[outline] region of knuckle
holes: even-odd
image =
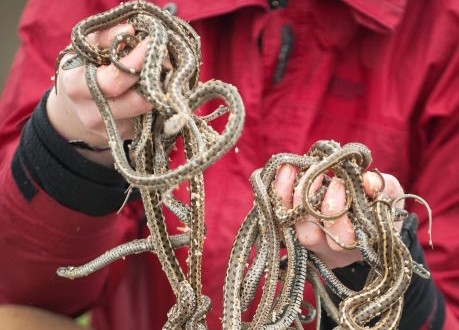
[[[58,84],[57,89],[59,93],[61,88],[63,92],[69,99],[74,100],[80,99],[85,92],[82,87],[80,83],[78,83],[80,80],[78,76],[81,74],[81,70],[75,69],[76,70],[64,71],[60,71],[58,78]]]
[[[322,235],[318,232],[317,227],[312,221],[318,221],[312,218],[307,217],[307,221],[295,224],[296,233],[299,243],[312,251],[316,250],[320,246],[322,242]]]
[[[132,106],[140,112],[143,113],[149,110],[151,110],[152,106],[151,105],[146,99],[136,92],[132,92],[131,100],[130,104],[132,104]]]
[[[103,94],[107,97],[116,97],[123,93],[123,85],[121,82],[122,78],[118,69],[112,65],[107,66],[102,66],[97,69],[97,82],[99,87]]]
[[[309,235],[305,233],[298,233],[297,236],[299,243],[308,248],[310,248],[315,245],[311,242],[311,240],[310,235]]]

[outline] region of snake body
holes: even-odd
[[[132,254],[144,252],[156,253],[177,300],[171,309],[163,329],[206,329],[205,317],[211,306],[210,298],[202,294],[201,266],[205,232],[203,171],[233,147],[241,133],[245,117],[243,103],[235,87],[217,80],[198,83],[201,60],[199,37],[189,24],[151,3],[139,1],[129,1],[107,11],[82,20],[72,29],[71,43],[56,59],[56,73],[84,65],[88,87],[103,119],[116,170],[124,177],[131,187],[140,191],[150,233],[149,237],[125,243],[111,249],[99,257],[81,266],[59,267],[57,274],[72,279],[88,275],[114,261]],[[367,147],[356,142],[341,146],[335,141],[317,141],[305,155],[284,153],[273,155],[264,167],[254,171],[250,179],[254,193],[255,204],[243,221],[233,245],[225,278],[222,321],[223,329],[302,329],[302,323],[311,321],[313,315],[317,315],[319,327],[321,305],[338,324],[337,329],[367,329],[372,321],[375,329],[395,329],[400,319],[404,294],[411,280],[413,270],[421,276],[429,276],[428,272],[412,261],[409,252],[393,228],[396,213],[394,201],[381,194],[372,199],[364,193],[362,174],[371,163],[371,153]],[[344,248],[351,249],[358,248],[371,270],[363,290],[355,291],[348,289],[317,256],[300,245],[291,226],[303,219],[308,214],[318,219],[317,224],[331,239]],[[151,111],[133,119],[136,135],[127,154],[108,101],[98,86],[96,75],[98,66],[113,64],[117,69],[139,77],[134,89],[152,104]],[[302,203],[292,209],[284,208],[273,187],[278,168],[285,163],[295,166],[302,175]],[[324,215],[319,211],[329,180],[329,172],[345,181],[347,205],[344,209],[332,215]],[[332,221],[346,214],[350,217],[356,233],[356,244],[344,245],[331,235],[320,221]],[[86,40],[89,34],[113,27],[124,22],[131,24],[136,31],[134,35],[124,33],[116,36],[108,49],[102,49]],[[123,66],[119,59],[147,37],[148,45],[143,66],[140,70]],[[188,229],[185,234],[169,235],[162,207],[168,207]],[[300,309],[311,308],[303,299],[305,281],[310,281],[316,294],[316,307],[320,310],[305,317]],[[185,162],[174,168],[170,167],[168,154],[179,137],[183,139]],[[201,117],[195,114],[196,109],[214,98],[225,104],[209,115]],[[188,181],[189,203],[180,202],[173,197],[174,187]],[[187,273],[182,270],[175,256],[174,249],[188,244]],[[225,113],[229,113],[226,125],[220,134],[211,127],[211,120]],[[323,283],[343,299],[338,308],[332,303]],[[255,311],[250,320],[242,319],[242,313],[255,303]],[[316,178],[323,176],[323,186],[312,194],[311,187]],[[60,66],[63,56],[71,52],[76,54]],[[280,271],[283,255],[288,264]],[[172,68],[164,67],[164,61],[170,61]],[[252,251],[256,255],[251,263]]]
[[[409,198],[408,194],[392,200],[381,192],[372,199],[365,194],[362,176],[371,163],[371,152],[364,144],[350,143],[343,146],[334,141],[320,140],[313,144],[306,155],[281,154],[273,155],[263,168],[256,170],[251,177],[255,200],[254,205],[242,224],[233,245],[225,279],[223,329],[297,329],[301,320],[308,319],[300,314],[300,308],[305,305],[302,299],[305,278],[312,283],[317,298],[316,305],[319,316],[321,305],[338,325],[336,330],[365,329],[396,329],[400,320],[403,304],[403,296],[410,283],[413,272],[426,277],[425,269],[413,262],[408,250],[394,228],[394,221],[398,220],[394,211],[395,205],[400,198]],[[358,248],[371,270],[364,287],[356,292],[342,283],[327,265],[311,251],[302,251],[303,247],[296,243],[291,225],[304,219],[308,213],[320,221],[329,222],[347,214],[356,231],[356,243],[348,245],[342,244],[321,223],[316,223],[329,237],[343,248],[352,249]],[[286,163],[295,166],[301,174],[302,203],[292,209],[285,209],[273,189],[273,184],[278,168]],[[324,215],[319,211],[324,192],[320,189],[313,194],[310,190],[313,182],[320,176],[325,176],[322,181],[325,186],[329,183],[327,177],[330,173],[342,179],[345,185],[347,202],[344,209],[332,215]],[[273,271],[269,265],[283,263],[281,253],[267,253],[268,246],[276,246],[280,244],[272,241],[276,236],[271,233],[283,233],[277,238],[285,247],[287,265],[279,281],[277,270]],[[255,304],[256,311],[252,319],[248,321],[242,318],[242,313],[250,303]],[[324,288],[324,284],[343,300],[337,308]],[[259,301],[253,294],[258,291],[262,291]],[[255,246],[253,262],[251,258],[252,251]],[[320,274],[322,281],[317,278],[316,272]],[[271,294],[281,284],[281,289]],[[269,225],[268,218],[274,226]]]
[[[84,64],[88,88],[104,122],[116,170],[124,177],[131,187],[140,191],[151,236],[146,239],[138,239],[113,248],[97,258],[81,266],[58,268],[58,275],[70,278],[86,276],[114,261],[134,253],[153,252],[157,255],[177,299],[169,314],[164,329],[205,329],[205,317],[211,305],[209,298],[202,294],[201,273],[201,263],[205,232],[203,171],[233,147],[241,132],[244,120],[244,105],[235,87],[217,80],[198,83],[201,60],[199,37],[189,24],[151,3],[139,1],[130,1],[104,12],[87,18],[78,23],[72,30],[71,43],[56,59],[56,75],[64,55],[71,52],[77,54],[61,66],[61,70],[68,70]],[[128,155],[108,101],[98,86],[96,75],[98,66],[113,64],[119,70],[139,76],[138,82],[133,88],[152,104],[152,111],[133,119],[136,134]],[[89,34],[113,27],[124,22],[131,24],[135,31],[134,35],[124,33],[115,37],[111,46],[105,50],[88,42],[87,38]],[[119,60],[145,38],[148,44],[143,66],[140,70],[123,66]],[[170,208],[188,229],[184,234],[169,235],[163,213],[163,206]],[[186,162],[174,168],[170,168],[168,153],[176,143],[177,138],[182,136]],[[195,109],[214,99],[218,99],[225,104],[219,107],[210,115],[202,118],[194,114]],[[188,272],[184,274],[175,256],[174,249],[188,244]],[[188,181],[189,193],[189,205],[176,200],[173,195],[174,187]],[[214,130],[209,123],[224,112],[229,112],[227,123],[221,134]],[[164,61],[170,61],[172,68],[165,68]]]

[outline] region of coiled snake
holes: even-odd
[[[164,329],[184,328],[189,329],[203,328],[205,315],[210,308],[210,300],[201,293],[201,262],[204,237],[204,196],[202,171],[213,163],[233,146],[241,132],[244,120],[244,107],[236,88],[220,81],[213,80],[198,84],[200,62],[200,39],[187,23],[151,3],[137,1],[124,3],[114,8],[83,20],[74,27],[71,37],[72,43],[58,57],[56,67],[66,53],[77,54],[61,66],[65,70],[80,65],[85,66],[87,84],[104,122],[116,169],[123,175],[131,186],[140,190],[150,232],[150,237],[119,245],[93,261],[78,267],[62,267],[57,270],[58,275],[70,278],[84,277],[117,259],[133,253],[151,251],[156,253],[167,276],[178,303],[170,310],[168,322],[164,325]],[[126,155],[121,137],[107,100],[96,82],[96,67],[112,63],[120,70],[140,75],[135,89],[153,105],[152,111],[135,119],[136,137],[130,147],[130,157]],[[136,31],[135,35],[119,34],[109,49],[100,49],[87,41],[87,36],[91,33],[112,27],[123,22],[131,24]],[[124,67],[118,59],[144,38],[148,38],[148,48],[141,71]],[[172,237],[168,235],[162,208],[163,204],[178,216],[188,228],[186,233]],[[169,168],[168,153],[180,135],[183,139],[186,161],[180,166]],[[188,274],[184,274],[175,256],[173,248],[189,243]],[[219,99],[225,104],[206,117],[198,117],[193,111],[211,99]],[[189,206],[175,199],[171,192],[176,185],[189,180]],[[221,133],[216,132],[207,122],[225,112],[229,112],[227,123]],[[163,64],[166,59],[172,63],[172,70],[166,70]]]
[[[396,329],[400,319],[403,303],[403,296],[410,283],[413,271],[421,277],[430,277],[429,273],[420,265],[413,262],[407,248],[394,228],[396,212],[395,204],[402,198],[413,197],[425,204],[425,200],[413,195],[403,195],[393,200],[380,192],[375,198],[368,197],[364,192],[362,175],[371,163],[371,154],[367,147],[358,143],[351,143],[341,146],[333,141],[317,141],[305,155],[279,154],[272,156],[265,166],[252,174],[251,180],[255,197],[254,206],[245,219],[233,245],[225,282],[223,329],[302,329],[301,309],[305,278],[310,281],[316,292],[316,307],[323,306],[338,325],[336,329]],[[356,243],[351,245],[341,244],[322,224],[316,223],[334,242],[347,249],[359,248],[365,262],[372,267],[363,289],[357,292],[346,287],[322,261],[312,252],[299,245],[290,226],[304,219],[307,213],[322,221],[332,221],[347,213],[356,232]],[[312,183],[317,177],[331,173],[345,181],[347,204],[345,209],[331,216],[320,213],[320,206],[323,195],[323,189],[311,196],[310,191]],[[293,209],[286,210],[272,187],[278,168],[283,164],[289,164],[298,168],[303,175],[302,181],[302,203]],[[256,312],[250,321],[243,321],[241,315],[254,298],[256,290],[261,291],[260,301],[256,303]],[[318,273],[335,294],[343,299],[337,309],[331,300],[318,277]],[[287,262],[285,273],[279,278],[279,263],[285,263],[285,254]],[[254,246],[256,251],[252,264],[250,257]],[[285,253],[281,253],[279,241],[285,246]],[[277,290],[280,282],[283,289]]]
[[[56,76],[64,54],[76,53],[60,67],[67,70],[79,65],[85,65],[87,85],[104,121],[115,167],[133,188],[140,191],[151,236],[120,245],[84,265],[58,268],[58,275],[72,279],[88,275],[116,260],[134,253],[155,252],[177,298],[162,329],[206,329],[205,316],[210,308],[210,299],[202,294],[201,279],[201,262],[204,239],[204,192],[202,171],[213,163],[233,146],[241,133],[244,120],[244,105],[235,87],[217,80],[198,83],[200,63],[200,39],[189,24],[149,2],[132,1],[83,20],[73,28],[70,45],[60,54],[56,62]],[[356,143],[340,146],[332,141],[318,141],[306,155],[280,154],[273,156],[262,169],[256,170],[251,177],[255,198],[255,205],[244,221],[236,238],[229,261],[224,290],[224,312],[222,320],[224,329],[273,329],[302,328],[301,324],[306,318],[301,315],[300,308],[308,305],[302,300],[305,281],[310,281],[316,290],[316,307],[323,305],[341,329],[361,329],[379,315],[374,327],[378,329],[392,329],[397,327],[403,304],[403,295],[410,282],[413,269],[422,276],[430,275],[419,265],[413,265],[409,252],[393,228],[394,214],[393,201],[383,194],[370,201],[363,191],[362,173],[371,163],[370,151],[364,146]],[[364,287],[360,292],[352,292],[340,282],[320,259],[299,244],[291,225],[303,218],[308,213],[319,219],[330,221],[345,213],[349,214],[356,231],[357,243],[346,248],[360,248],[365,261],[373,268]],[[127,155],[108,102],[98,86],[96,79],[96,67],[112,63],[120,70],[140,76],[134,89],[152,103],[152,111],[134,119],[136,136]],[[272,187],[278,167],[286,163],[296,166],[307,176],[303,188],[303,196],[308,196],[312,181],[319,175],[330,172],[344,180],[348,194],[348,207],[338,214],[326,217],[318,211],[323,189],[291,211],[283,208]],[[87,35],[124,22],[131,24],[136,31],[135,35],[119,34],[109,49],[101,49],[87,41]],[[123,66],[118,59],[146,37],[149,44],[142,69],[136,70]],[[189,228],[186,233],[173,236],[168,235],[162,208],[164,204]],[[185,162],[174,169],[169,166],[168,153],[180,135],[183,139]],[[200,117],[194,113],[197,108],[212,99],[219,99],[225,103],[208,116]],[[174,186],[189,181],[189,204],[177,201],[172,194]],[[189,245],[187,275],[180,267],[172,249]],[[338,309],[330,302],[319,276],[344,300]],[[221,133],[216,132],[207,122],[228,111],[227,124]],[[257,303],[256,311],[251,320],[242,322],[241,313],[253,302]],[[285,247],[287,263],[284,270],[279,269],[282,246]],[[245,271],[254,245],[257,253],[252,265]],[[166,59],[172,63],[172,70],[166,70],[163,64]],[[259,301],[255,299],[257,291],[262,293]]]

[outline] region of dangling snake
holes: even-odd
[[[373,200],[364,193],[363,174],[372,161],[370,150],[362,144],[352,143],[341,146],[333,141],[317,141],[305,155],[279,154],[272,156],[263,168],[256,170],[251,177],[255,200],[254,205],[242,224],[233,246],[225,279],[223,329],[302,329],[301,320],[308,319],[300,314],[305,278],[311,283],[316,292],[317,318],[322,305],[338,325],[336,330],[367,329],[396,329],[400,320],[403,304],[403,296],[410,283],[413,272],[423,277],[431,276],[422,266],[413,262],[407,248],[394,228],[396,218],[395,205],[400,199],[413,197],[426,204],[420,197],[408,194],[392,200],[381,192]],[[372,267],[364,287],[357,292],[347,288],[313,252],[308,251],[297,242],[291,225],[303,221],[306,215],[311,215],[318,219],[317,225],[337,244],[346,249],[360,249],[364,261]],[[297,167],[302,175],[302,203],[292,209],[286,210],[274,190],[273,185],[278,168],[286,163]],[[329,182],[327,175],[332,173],[345,182],[347,205],[343,210],[333,215],[325,215],[319,211],[325,190],[319,189],[314,195],[310,192],[312,184],[318,176],[325,175],[323,189]],[[320,221],[333,221],[347,213],[356,232],[356,243],[344,245],[322,225]],[[326,284],[342,301],[337,309],[322,285]],[[255,313],[251,319],[243,319],[242,315],[251,303],[255,303]],[[288,260],[283,276],[278,277],[278,265],[284,263]],[[261,292],[260,300],[254,300],[256,291]],[[281,242],[285,247],[285,254],[279,247]],[[321,275],[323,282],[318,280],[317,273]],[[254,249],[255,255],[252,262],[251,256]]]
[[[71,278],[86,276],[112,262],[129,254],[150,251],[156,253],[173,291],[177,298],[177,303],[171,309],[168,322],[164,325],[164,329],[191,328],[205,328],[205,314],[210,310],[210,300],[202,295],[201,264],[205,230],[204,221],[204,191],[202,171],[216,161],[234,145],[242,130],[244,119],[244,107],[236,88],[217,79],[198,84],[200,63],[200,39],[189,24],[151,3],[136,1],[124,3],[114,8],[81,21],[73,29],[71,37],[72,43],[58,56],[56,75],[63,56],[68,53],[76,54],[61,66],[64,71],[80,65],[85,65],[87,85],[104,121],[115,167],[132,187],[140,190],[150,233],[149,238],[132,241],[113,248],[89,263],[76,267],[60,267],[57,272],[60,276]],[[130,147],[130,155],[126,154],[122,140],[108,102],[97,84],[96,73],[98,66],[113,63],[119,70],[140,76],[134,88],[152,104],[152,111],[135,119],[136,136]],[[135,35],[121,34],[115,37],[111,47],[102,50],[86,40],[89,34],[116,26],[125,21],[134,27]],[[148,46],[141,71],[123,66],[118,60],[144,38],[148,38]],[[168,234],[163,213],[163,205],[171,209],[186,226],[187,233],[172,236]],[[169,165],[168,152],[180,135],[183,139],[186,162],[172,169]],[[194,113],[197,108],[212,99],[220,99],[226,106],[217,108],[213,114],[201,118]],[[174,199],[172,192],[175,186],[187,181],[189,186],[189,206]],[[173,249],[189,244],[187,275],[181,270]],[[217,133],[207,122],[225,112],[229,112],[227,124],[221,133]],[[173,68],[167,72],[163,64],[166,59],[170,60]]]
[[[244,120],[244,105],[235,87],[217,80],[198,83],[200,63],[200,39],[189,24],[151,3],[132,1],[81,21],[74,27],[71,38],[72,42],[59,56],[56,62],[56,76],[65,53],[76,53],[60,67],[67,70],[80,65],[85,66],[88,87],[104,121],[115,167],[133,188],[140,190],[151,236],[117,246],[85,265],[58,268],[57,274],[71,279],[86,276],[116,260],[132,254],[150,251],[156,253],[177,300],[169,313],[164,329],[206,329],[205,316],[210,308],[210,299],[202,294],[201,263],[204,238],[204,193],[202,172],[233,147],[241,132]],[[362,174],[371,163],[370,151],[363,144],[353,143],[342,146],[332,141],[317,141],[306,155],[275,154],[263,168],[255,171],[251,177],[256,203],[243,222],[235,241],[229,260],[224,290],[224,310],[222,319],[223,329],[300,329],[307,318],[300,314],[301,307],[310,306],[302,299],[305,282],[310,280],[316,292],[316,308],[323,306],[338,324],[337,329],[367,329],[371,321],[373,329],[395,329],[400,319],[404,294],[411,280],[412,272],[428,278],[427,271],[412,261],[409,252],[393,228],[395,201],[382,194],[372,200],[364,194]],[[356,293],[341,283],[320,259],[300,245],[291,226],[308,214],[322,221],[332,221],[346,213],[351,220],[356,232],[356,244],[345,245],[331,237],[338,244],[345,248],[358,248],[371,270],[364,288]],[[134,89],[152,104],[152,111],[134,119],[136,136],[127,155],[108,102],[97,84],[96,71],[99,66],[113,63],[119,70],[140,76]],[[281,164],[290,164],[299,168],[305,175],[302,191],[303,203],[291,210],[285,210],[271,185]],[[327,217],[319,211],[325,189],[320,189],[314,196],[310,194],[312,182],[319,176],[331,172],[345,181],[348,206],[341,212]],[[131,24],[136,31],[134,35],[119,34],[108,49],[101,49],[86,40],[89,34],[115,26],[124,22]],[[148,38],[148,47],[142,70],[137,70],[123,66],[118,60],[144,38]],[[168,235],[162,207],[167,206],[189,228],[186,234]],[[168,153],[180,135],[184,140],[185,162],[178,167],[169,168]],[[218,98],[225,103],[207,117],[195,116],[195,110],[208,101]],[[187,275],[182,271],[175,256],[174,249],[189,244]],[[187,181],[189,185],[189,204],[177,201],[172,194],[174,187]],[[229,111],[227,124],[220,134],[208,124],[212,119]],[[333,305],[318,275],[343,300],[338,309]],[[242,320],[242,312],[256,302],[256,309],[250,321]],[[279,268],[284,248],[287,262],[282,272]],[[257,255],[247,271],[253,246]],[[172,70],[164,70],[165,59],[171,60]],[[326,228],[317,223],[326,234],[330,235]],[[262,293],[257,300],[256,292]]]

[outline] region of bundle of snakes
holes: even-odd
[[[64,71],[79,65],[85,65],[87,85],[104,121],[115,167],[131,186],[140,191],[150,233],[147,238],[135,240],[116,247],[87,264],[77,267],[63,267],[58,269],[57,274],[70,279],[88,275],[117,259],[136,253],[148,251],[156,253],[176,297],[176,303],[170,311],[164,329],[200,329],[205,327],[204,317],[210,308],[210,299],[201,293],[201,262],[205,230],[204,225],[204,205],[203,170],[216,161],[234,145],[242,130],[244,119],[244,107],[236,88],[221,81],[213,80],[197,84],[201,64],[200,39],[190,25],[166,11],[148,2],[133,1],[124,3],[110,10],[82,20],[72,29],[71,44],[57,57],[58,64],[66,53],[75,53],[72,57],[61,66]],[[129,148],[127,155],[108,101],[101,91],[96,80],[96,71],[99,66],[113,64],[121,71],[140,76],[134,88],[152,104],[152,111],[135,119],[136,136]],[[121,23],[132,24],[136,34],[119,34],[108,49],[102,49],[88,42],[87,36],[92,33],[115,26]],[[141,71],[126,67],[119,61],[131,49],[147,37],[148,46]],[[166,229],[163,207],[169,208],[189,229],[184,233],[170,236]],[[183,140],[185,162],[178,166],[171,167],[168,156],[179,136]],[[184,274],[174,253],[174,247],[189,244],[187,263],[188,275]],[[188,181],[189,195],[189,204],[175,199],[172,193],[175,186]],[[214,99],[223,104],[207,116],[197,116],[194,111],[205,103]],[[221,132],[215,131],[208,122],[229,111],[226,124]]]
[[[402,311],[404,294],[410,284],[413,273],[427,279],[431,275],[423,266],[413,261],[408,250],[394,226],[394,221],[406,218],[406,211],[396,208],[398,201],[407,198],[414,198],[425,205],[430,213],[427,203],[418,196],[410,194],[401,195],[393,199],[382,193],[377,193],[371,199],[364,191],[363,174],[372,161],[370,150],[360,143],[351,143],[341,146],[333,141],[317,141],[304,156],[284,153],[272,156],[264,167],[253,172],[251,180],[255,198],[254,205],[242,224],[233,246],[225,280],[223,325],[225,329],[303,329],[302,323],[308,323],[313,315],[301,315],[301,309],[313,310],[303,299],[305,282],[309,281],[315,292],[317,329],[320,325],[320,310],[322,306],[338,326],[334,329],[397,329]],[[303,221],[308,214],[318,220],[314,223],[333,241],[344,249],[358,249],[363,257],[362,262],[371,267],[363,288],[355,292],[342,283],[326,264],[311,251],[300,245],[292,228],[293,224]],[[285,208],[273,188],[273,184],[278,169],[283,163],[299,168],[302,203],[291,209]],[[331,175],[344,180],[347,204],[343,210],[331,215],[321,213],[321,204]],[[343,244],[321,223],[334,221],[344,215],[348,215],[355,232],[355,243]],[[241,315],[257,297],[256,308],[252,320],[243,322]],[[312,187],[314,181],[321,176],[324,185],[314,193]],[[337,308],[331,300],[330,291],[342,300]]]
[[[169,312],[164,329],[206,329],[205,317],[210,308],[210,299],[202,294],[201,263],[205,231],[203,171],[233,147],[241,132],[244,120],[244,106],[235,87],[217,80],[198,83],[200,64],[200,39],[189,24],[151,3],[132,1],[83,20],[73,28],[70,44],[58,57],[56,75],[63,56],[69,53],[75,54],[62,65],[62,71],[84,64],[88,87],[104,121],[115,167],[131,186],[140,191],[150,233],[147,238],[134,240],[117,246],[84,265],[62,267],[57,270],[57,275],[72,279],[86,276],[121,258],[146,251],[156,253],[176,297],[176,302]],[[317,325],[320,325],[320,309],[322,305],[338,325],[338,329],[358,329],[372,327],[376,329],[395,329],[400,319],[404,293],[410,283],[413,271],[424,277],[430,276],[423,267],[413,262],[409,252],[394,229],[393,223],[396,216],[396,201],[382,194],[370,200],[364,192],[362,174],[371,162],[370,152],[365,146],[357,143],[342,146],[332,141],[318,141],[306,155],[279,154],[272,157],[263,168],[255,171],[251,177],[255,198],[254,206],[241,225],[230,255],[224,290],[224,310],[222,319],[223,329],[302,329],[302,323],[310,321],[300,310],[309,306],[303,299],[304,282],[310,281],[316,292]],[[356,243],[345,248],[358,248],[371,270],[363,289],[357,292],[347,288],[319,258],[298,243],[292,225],[304,218],[308,213],[321,221],[332,221],[344,214],[348,215],[355,229]],[[112,64],[122,71],[140,76],[134,89],[152,103],[152,111],[133,119],[136,133],[127,153],[108,101],[97,84],[96,71],[99,66]],[[283,164],[291,164],[306,176],[302,189],[304,198],[302,204],[289,211],[283,207],[272,186],[277,170]],[[324,189],[310,196],[311,184],[318,176],[331,174],[344,180],[347,193],[347,208],[335,215],[326,216],[319,211]],[[124,33],[117,36],[107,50],[87,41],[89,34],[115,26],[121,23],[129,23],[135,28],[135,34]],[[148,45],[142,70],[125,67],[119,60],[146,37]],[[184,234],[169,235],[163,214],[164,206],[173,212],[188,229]],[[185,162],[177,167],[170,166],[169,153],[179,137],[183,139]],[[195,110],[208,101],[218,99],[224,103],[207,116],[198,116]],[[188,245],[187,274],[182,271],[174,252],[174,248]],[[189,204],[173,198],[173,188],[188,181]],[[221,133],[213,129],[209,122],[228,111],[228,119]],[[338,308],[331,301],[324,286],[343,299]],[[255,303],[255,311],[250,320],[243,320],[242,314]]]

